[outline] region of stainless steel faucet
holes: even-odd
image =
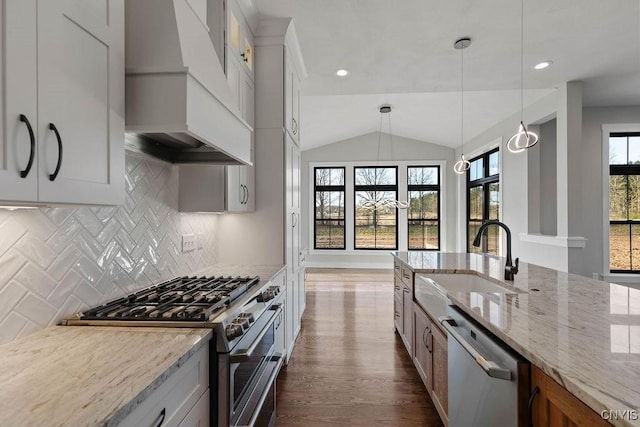
[[[511,246],[511,233],[509,228],[503,223],[499,221],[495,220],[489,220],[481,225],[473,241],[473,246],[478,247],[480,246],[480,240],[484,231],[491,225],[496,225],[504,229],[506,233],[507,239],[507,250],[505,270],[504,275],[504,279],[512,281],[514,280],[514,275],[517,274],[519,265],[519,258],[516,258],[515,263],[515,267],[512,263]]]

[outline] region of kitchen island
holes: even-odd
[[[604,282],[521,262],[520,269],[513,282],[503,280],[505,260],[494,256],[464,253],[420,252],[393,252],[394,257],[405,267],[409,268],[418,278],[432,274],[473,274],[489,280],[515,292],[502,294],[444,290],[449,299],[476,321],[490,331],[598,414],[608,410],[618,414],[628,410],[627,416],[609,417],[609,421],[617,425],[640,425],[636,415],[640,410],[640,315],[640,292],[628,287]],[[421,294],[416,288],[415,301],[422,306],[432,304],[428,295]]]

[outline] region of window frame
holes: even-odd
[[[633,220],[629,219],[628,205],[627,208],[627,220],[610,220],[610,194],[608,191],[606,222],[609,228],[609,233],[607,233],[607,245],[608,249],[606,255],[607,256],[606,269],[613,274],[631,274],[635,275],[640,274],[640,269],[633,269],[633,226],[640,226],[640,220]],[[629,263],[631,267],[629,270],[611,268],[611,236],[610,231],[612,225],[629,225]],[[607,163],[609,172],[606,177],[608,187],[611,176],[623,176],[627,178],[627,206],[629,202],[628,193],[628,176],[640,176],[640,164],[621,164],[611,165],[608,160],[609,144],[607,144]],[[627,137],[627,163],[629,152],[629,137],[640,137],[640,131],[611,131],[606,134],[607,141],[615,137]]]
[[[395,243],[393,247],[377,248],[368,248],[358,247],[356,243],[357,239],[357,229],[356,222],[357,218],[356,211],[356,195],[358,191],[395,191],[397,200],[399,191],[398,174],[399,165],[395,164],[389,165],[376,165],[368,166],[356,165],[352,166],[353,176],[353,221],[353,250],[358,251],[362,250],[367,251],[379,251],[398,250],[399,242],[398,238],[399,226],[399,215],[398,208],[395,208]],[[370,168],[381,169],[395,169],[395,185],[391,185],[387,184],[383,185],[357,185],[355,178],[357,169],[372,169]]]
[[[314,250],[324,251],[327,250],[346,250],[346,207],[347,203],[346,196],[346,166],[313,166],[313,207],[314,205],[313,214],[313,242]],[[317,246],[317,221],[320,220],[316,217],[317,213],[315,206],[315,197],[318,191],[323,192],[321,191],[329,192],[342,191],[344,196],[343,199],[343,209],[342,224],[343,234],[341,247],[322,248]],[[343,185],[324,185],[318,186],[316,183],[316,169],[342,169],[343,173]],[[341,221],[338,219],[334,221]]]
[[[500,165],[497,173],[493,175],[489,175],[490,168],[489,161],[489,157],[493,154],[497,152],[500,161],[500,147],[496,147],[469,160],[471,164],[479,159],[483,159],[483,174],[481,178],[471,180],[471,168],[468,169],[465,175],[466,187],[466,219],[465,223],[466,233],[466,249],[469,253],[473,252],[471,248],[470,229],[469,225],[472,221],[470,217],[471,213],[471,188],[482,187],[483,202],[482,211],[482,218],[479,223],[481,225],[489,220],[490,212],[490,185],[496,183],[500,186],[500,192],[502,191],[500,183]],[[481,241],[480,253],[488,253],[488,239],[487,234],[484,234]],[[498,221],[500,216],[500,208],[498,211]],[[502,200],[500,200],[500,206],[502,206]],[[472,222],[478,222],[476,219]],[[501,245],[498,244],[498,250]]]
[[[411,164],[406,166],[407,186],[407,199],[410,203],[410,199],[409,195],[411,191],[436,191],[437,195],[437,215],[435,220],[422,218],[418,219],[409,219],[409,212],[407,209],[407,251],[440,251],[441,245],[441,190],[441,170],[440,165],[417,165]],[[419,221],[424,222],[428,221],[433,222],[433,221],[437,222],[438,238],[437,248],[433,249],[427,248],[422,248],[418,249],[410,247],[410,221]],[[424,184],[414,185],[409,184],[409,168],[435,168],[437,172],[437,184],[433,185],[433,184],[428,185]]]

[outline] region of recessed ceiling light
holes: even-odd
[[[545,69],[546,68],[553,64],[553,61],[548,60],[539,63],[534,66],[534,69],[539,70]]]
[[[349,71],[345,69],[340,69],[336,71],[336,75],[340,77],[344,77],[348,75],[349,73]]]

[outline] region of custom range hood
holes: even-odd
[[[252,128],[241,116],[210,37],[207,22],[207,2],[202,0],[126,0],[126,135],[125,142],[127,147],[175,163],[252,164]]]

